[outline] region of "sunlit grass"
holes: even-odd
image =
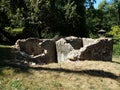
[[[120,63],[114,62],[95,61],[78,61],[76,62],[66,62],[57,64],[55,63],[41,66],[37,67],[29,68],[23,68],[7,67],[1,67],[0,70],[0,90],[41,90],[120,90]],[[113,77],[117,76],[116,77],[116,78]]]
[[[11,46],[9,45],[0,45],[0,48],[11,48]]]

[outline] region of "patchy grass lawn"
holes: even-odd
[[[3,67],[3,65],[0,69],[0,90],[120,90],[120,64],[115,62],[111,63],[113,62],[94,61],[79,61],[77,62],[67,62],[58,64],[54,64],[44,65],[39,67],[23,68],[19,68],[8,66]]]
[[[72,62],[68,61],[61,63],[58,64],[54,63],[46,65],[43,65],[35,67],[18,67],[10,65],[2,64],[0,67],[0,90],[120,90],[120,58],[114,58],[112,62],[96,61],[80,61]],[[7,52],[3,51],[6,50],[1,48],[0,49],[0,58],[5,59],[3,60],[0,61],[2,62],[6,59],[10,60],[14,59],[13,58],[11,54],[10,56],[9,47],[6,48]],[[3,50],[2,53],[1,50],[2,50]],[[8,54],[8,59],[7,57]]]

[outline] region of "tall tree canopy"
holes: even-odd
[[[119,4],[120,0],[112,0],[108,2],[106,0],[102,0],[102,1],[99,5],[97,9],[93,7],[91,8],[87,8],[86,11],[86,22],[87,28],[89,32],[95,35],[96,33],[97,35],[97,31],[101,29],[105,29],[106,31],[110,31],[112,26],[119,25],[120,25],[119,21],[120,22]]]
[[[1,0],[0,3],[0,9],[2,13],[5,13],[6,16],[3,17],[1,16],[6,24],[3,24],[4,25],[6,25],[8,21],[9,22],[10,22],[8,26],[6,27],[16,28],[20,27],[24,27],[23,34],[23,36],[24,38],[29,37],[43,37],[43,34],[47,33],[46,34],[46,35],[51,33],[53,34],[57,32],[64,36],[73,35],[81,37],[86,37],[88,36],[88,32],[86,28],[85,11],[85,5],[86,1],[90,6],[91,4],[89,3],[95,1],[93,0]],[[7,10],[4,12],[1,10],[3,7]],[[7,26],[2,26],[4,28],[0,29],[2,30]],[[0,25],[4,22],[2,21],[1,20]],[[10,20],[4,20],[8,18]]]
[[[94,8],[94,2],[95,4],[96,0],[0,0],[0,29],[1,33],[0,34],[2,40],[3,35],[11,41],[12,41],[13,37],[16,41],[19,38],[36,37],[43,38],[54,37],[56,33],[57,34],[64,36],[74,35],[80,37],[88,37],[89,35],[89,33],[91,33],[95,35],[99,29],[106,29],[108,32],[112,26],[120,24],[120,0],[113,0],[110,2],[106,2],[106,0],[103,0],[100,4],[98,8],[99,9]],[[12,35],[10,32],[15,28],[23,28],[23,29],[22,33],[16,35]],[[6,28],[10,28],[8,29],[6,31]]]

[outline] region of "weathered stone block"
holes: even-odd
[[[30,38],[26,39],[21,39],[17,40],[17,41],[13,47],[15,51],[17,56],[16,56],[18,60],[21,60],[21,62],[24,58],[24,60],[34,62],[39,64],[44,63],[46,63],[57,62],[56,57],[56,48],[55,41],[51,39],[41,39],[33,38]]]
[[[95,39],[89,38],[82,38],[84,48],[86,45],[89,45],[95,41]]]
[[[91,39],[86,40],[88,39],[83,39],[83,43],[85,43],[83,47],[82,48],[78,50],[74,50],[69,53],[67,57],[67,59],[72,60],[96,60],[111,61],[112,60],[112,56],[113,46],[113,40],[109,38],[101,38],[97,39],[95,39],[91,40],[93,39],[89,40]]]
[[[33,55],[37,55],[42,53],[43,52],[43,48],[41,48],[39,47],[39,43],[43,41],[42,40],[35,38],[29,38],[27,39],[18,39],[15,44],[13,48],[15,48],[20,51],[22,51],[28,54]]]
[[[81,59],[85,60],[83,59],[87,60],[96,60],[111,61],[112,60],[112,56],[113,46],[113,40],[109,38],[98,38],[100,39],[95,39],[94,42],[90,43],[91,44],[84,47],[82,47],[86,49],[83,51],[81,51],[80,59]]]
[[[57,62],[57,56],[56,58],[57,53],[56,52],[56,48],[55,41],[51,39],[42,39],[43,41],[39,43],[39,47],[44,49],[44,54],[48,57],[48,61],[49,63],[56,62]]]
[[[112,59],[113,44],[113,40],[110,38],[100,38],[96,39],[86,38],[80,38],[72,36],[69,37],[63,38],[62,38],[56,41],[52,39],[41,39],[33,38],[23,39],[17,40],[17,41],[13,47],[15,51],[16,57],[19,61],[27,61],[34,62],[40,64],[56,62],[62,62],[68,60],[73,60],[71,61],[80,60],[96,60],[111,61]]]
[[[57,41],[56,42],[57,58],[58,62],[61,62],[67,60],[67,56],[69,53],[70,52],[73,50],[79,49],[83,46],[82,41],[82,39],[77,37],[71,36],[70,37],[62,38]]]

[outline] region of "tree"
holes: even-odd
[[[111,2],[114,6],[115,10],[116,8],[117,19],[119,26],[120,24],[120,0],[111,0]]]
[[[0,0],[0,9],[2,10],[3,6],[6,10],[4,13],[5,13],[5,16],[1,18],[5,21],[1,21],[1,25],[4,25],[2,30],[7,33],[8,36],[7,36],[9,40],[10,33],[5,30],[6,27],[10,27],[11,29],[9,30],[13,31],[11,30],[15,28],[24,28],[22,35],[19,35],[13,36],[15,40],[19,38],[23,38],[34,37],[44,38],[45,35],[46,39],[48,37],[54,37],[55,34],[58,33],[63,36],[75,35],[76,36],[82,37],[86,37],[88,36],[88,32],[86,28],[86,19],[85,14],[86,16],[85,8],[86,10],[85,5],[86,1],[87,1],[88,5],[92,6],[95,0]],[[1,12],[3,13],[4,12],[0,11]],[[5,22],[5,24],[2,23]],[[9,24],[6,23],[10,22],[9,23]],[[7,19],[9,20],[6,20]]]
[[[119,19],[118,12],[118,11],[115,6],[115,3],[111,2],[106,2],[106,0],[104,0],[99,4],[98,9],[92,8],[88,8],[86,11],[86,21],[87,27],[90,32],[91,33],[95,35],[97,35],[97,31],[101,29],[105,29],[106,31],[110,31],[112,26],[117,25],[119,25],[119,21],[118,17]]]
[[[117,10],[114,3],[111,3],[104,1],[100,3],[99,8],[100,10],[104,11],[103,18],[103,22],[101,22],[105,24],[103,25],[107,27],[104,28],[109,29],[112,27],[110,26],[118,25],[119,21],[118,20]],[[107,24],[104,23],[106,23],[107,21]]]
[[[1,35],[0,40],[4,39],[3,38],[3,35],[9,38],[10,40],[13,39],[11,35],[4,30],[6,26],[10,25],[9,24],[9,20],[10,21],[7,14],[8,7],[7,6],[8,4],[4,1],[6,0],[2,0],[1,2],[0,0],[0,33],[1,31],[0,37]]]
[[[39,32],[43,31],[44,32],[48,32],[47,34],[51,32],[53,33],[60,32],[61,35],[66,36],[73,35],[83,37],[83,36],[87,36],[88,32],[87,33],[85,26],[86,28],[85,23],[85,5],[84,7],[85,0],[49,0],[43,1],[45,0],[40,0],[39,2],[39,0],[34,3],[30,2],[28,6],[28,8],[30,12],[27,13],[31,13],[28,15],[31,15],[28,21],[27,25],[31,26],[30,22],[33,21],[34,25],[36,21],[36,17],[38,21],[36,22],[41,22],[41,23],[37,25],[41,26],[36,30]],[[37,9],[37,13],[36,11]],[[32,27],[34,27],[33,25]],[[37,27],[36,25],[35,27]],[[27,31],[26,29],[25,31]]]

